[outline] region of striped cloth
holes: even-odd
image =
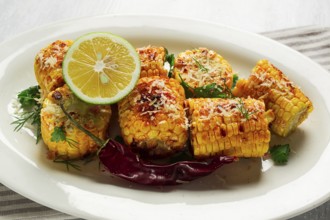
[[[329,71],[330,71],[330,28],[310,27],[303,27],[305,28],[290,29],[272,32],[263,33],[263,35],[274,39],[293,48],[294,49],[308,56]],[[43,206],[32,201],[12,191],[0,183],[0,219],[47,219],[51,220],[66,219],[68,220],[79,219]],[[330,201],[321,206],[308,212],[291,219],[294,220],[307,219],[311,220],[316,219],[321,220],[330,219]]]
[[[296,50],[309,57],[329,71],[330,71],[330,27],[325,28],[313,27],[304,27],[306,28],[290,29],[280,31],[263,33],[263,35],[278,41]]]

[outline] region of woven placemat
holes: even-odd
[[[312,27],[289,29],[271,32],[263,33],[263,35],[278,41],[304,54],[322,66],[330,72],[330,28]],[[79,219],[38,204],[12,191],[8,188],[0,183],[0,219],[46,219],[53,220],[64,219],[68,220]],[[291,218],[295,220],[302,219],[330,219],[330,202],[328,202],[323,205],[299,216]]]

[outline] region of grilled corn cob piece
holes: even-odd
[[[181,53],[176,57],[173,71],[176,79],[181,83],[181,78],[193,88],[201,87],[213,83],[222,86],[226,85],[229,88],[231,88],[233,81],[233,73],[232,68],[228,62],[221,56],[214,51],[206,48],[197,48],[199,49],[189,50]]]
[[[302,123],[307,118],[309,114],[313,110],[313,106],[308,97],[304,95],[302,91],[295,85],[278,69],[267,60],[260,60],[253,69],[251,74],[247,80],[245,79],[238,80],[236,87],[233,91],[234,96],[245,97],[249,96],[251,97],[264,100],[266,104],[266,108],[274,111],[275,115],[275,119],[271,124],[271,128],[274,133],[284,137],[286,136],[296,129],[298,125]]]
[[[203,158],[215,155],[224,155],[242,157],[261,157],[268,151],[270,139],[270,132],[267,125],[274,119],[274,115],[271,110],[266,112],[264,102],[250,98],[246,99],[235,98],[237,99],[199,98],[197,99],[187,99],[186,104],[189,113],[190,129],[190,138],[195,158]]]
[[[126,144],[131,146],[132,150],[142,153],[146,156],[159,157],[164,157],[180,150],[185,146],[188,136],[188,122],[185,116],[185,112],[183,104],[185,96],[183,88],[175,79],[155,76],[140,78],[134,90],[118,104],[119,116],[119,122],[123,138]]]
[[[34,68],[36,78],[39,85],[42,91],[43,97],[46,97],[48,93],[64,85],[64,80],[62,76],[62,62],[66,53],[68,49],[73,43],[71,40],[61,41],[63,40],[57,40],[41,50],[37,55],[35,59]]]
[[[98,147],[92,139],[82,131],[73,125],[68,119],[63,112],[55,98],[55,97],[60,95],[63,101],[64,107],[74,119],[88,130],[101,139],[106,139],[107,131],[111,115],[111,110],[110,106],[91,105],[83,102],[75,97],[66,85],[64,85],[49,93],[43,103],[43,107],[41,111],[41,131],[43,139],[49,150],[49,158],[53,159],[59,157],[65,159],[72,159],[81,158],[96,151]],[[52,135],[56,127],[62,129],[66,136],[64,141],[57,142],[52,139]]]
[[[164,47],[150,46],[146,46],[148,47],[137,48],[136,50],[139,55],[141,63],[141,68],[140,77],[161,76],[167,77],[168,70],[164,69],[164,65],[166,57],[166,50]]]

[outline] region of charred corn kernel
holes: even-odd
[[[70,121],[64,114],[54,97],[59,94],[62,96],[64,108],[68,111],[77,122],[98,137],[104,140],[106,139],[107,131],[111,115],[111,110],[110,106],[101,105],[93,105],[85,103],[75,97],[66,85],[64,85],[49,93],[47,97],[44,100],[41,112],[41,131],[43,139],[49,150],[49,157],[52,159],[59,157],[66,159],[70,159],[81,158],[91,153],[94,153],[98,148],[97,144],[87,135],[82,131],[73,125]],[[52,135],[56,127],[63,129],[66,136],[65,140],[58,142],[52,141]]]
[[[272,109],[275,114],[275,119],[271,124],[271,129],[278,135],[285,137],[297,128],[297,126],[303,122],[313,110],[313,106],[310,100],[303,93],[300,89],[289,80],[287,76],[278,69],[267,60],[260,60],[253,69],[247,81],[246,79],[238,80],[235,88],[233,91],[233,95],[241,97],[250,97],[264,100],[266,104],[266,109]]]
[[[119,116],[119,122],[123,138],[126,144],[132,147],[133,150],[141,152],[149,156],[163,157],[171,154],[177,151],[182,150],[186,143],[188,136],[188,124],[183,104],[185,98],[184,91],[179,82],[174,79],[156,76],[140,78],[136,86],[129,95],[119,102],[118,106]]]
[[[156,76],[160,76],[167,77],[168,69],[167,71],[164,67],[166,56],[166,50],[164,47],[150,46],[146,46],[148,47],[137,48],[136,50],[139,55],[141,63],[141,67],[140,78],[145,77]]]
[[[269,123],[274,119],[274,114],[272,110],[266,111],[264,102],[250,98],[223,99],[209,98],[200,98],[196,99],[190,99],[186,100],[185,104],[188,109],[188,113],[190,125],[190,134],[193,151],[196,158],[204,158],[216,155],[225,155],[241,157],[261,157],[268,151],[270,139],[270,132],[268,128]],[[223,118],[230,118],[231,120],[226,120]]]
[[[206,48],[197,48],[199,49],[189,50],[181,53],[176,57],[173,71],[176,79],[181,83],[181,78],[192,87],[195,88],[207,85],[213,83],[223,86],[225,83],[230,89],[233,81],[233,75],[232,68],[228,62],[221,56],[214,51]]]
[[[65,82],[62,75],[62,62],[66,53],[68,49],[73,43],[71,40],[61,41],[63,40],[57,40],[41,50],[37,55],[35,59],[34,68],[36,78],[42,92],[44,98],[48,95],[48,93],[54,90],[59,87],[63,86]]]

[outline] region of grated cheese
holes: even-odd
[[[248,119],[244,117],[244,116],[240,109],[241,108],[242,108],[240,101],[239,102],[240,99],[225,100],[219,101],[215,101],[212,99],[206,99],[206,101],[200,109],[199,111],[200,118],[198,118],[202,121],[207,120],[209,120],[215,117],[233,117],[234,115],[238,115],[242,123]],[[262,106],[258,103],[257,102],[253,102],[253,108],[246,108],[244,105],[243,107],[246,112],[250,116],[255,116],[252,118],[255,118],[256,113],[261,111],[262,110]],[[197,103],[198,106],[202,103]]]
[[[280,90],[284,95],[287,94],[292,94],[292,92],[290,88],[296,88],[296,86],[287,78],[282,74],[280,72],[280,74],[277,79],[273,76],[266,72],[262,72],[258,73],[259,72],[254,72],[250,75],[258,80],[258,82],[253,81],[254,83],[254,88],[258,89],[258,88],[262,87],[267,89],[274,88]]]
[[[177,105],[176,98],[172,94],[172,92],[165,83],[165,81],[161,79],[157,79],[153,81],[148,85],[147,94],[140,94],[138,99],[134,99],[138,105],[142,106],[140,114],[141,116],[146,115],[150,116],[150,120],[155,120],[155,114],[162,112],[167,114],[170,118],[175,119],[180,118],[180,114],[179,109]]]
[[[45,60],[44,64],[44,68],[45,68],[49,67],[54,68],[57,62],[57,58],[52,56],[51,56]]]
[[[52,68],[56,67],[56,64],[60,63],[62,60],[65,54],[69,48],[67,44],[65,42],[61,41],[55,41],[50,45],[42,50],[37,54],[37,61],[40,65],[42,70],[46,69],[47,68]]]
[[[186,51],[185,53],[181,53],[178,58],[181,63],[183,64],[181,68],[177,67],[182,74],[181,77],[189,84],[194,87],[201,87],[208,84],[215,82],[221,85],[224,83],[222,79],[227,74],[226,69],[221,60],[219,56],[214,51],[204,48],[200,48],[190,51]]]

